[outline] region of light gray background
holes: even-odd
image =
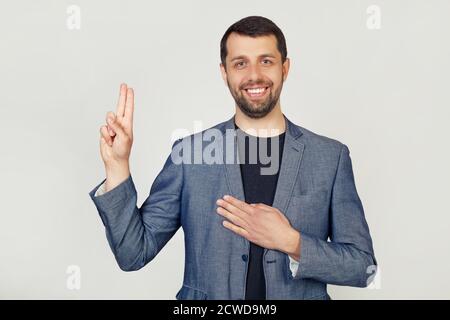
[[[219,74],[219,41],[228,26],[247,15],[263,15],[277,23],[286,36],[291,69],[282,94],[282,110],[294,122],[318,133],[340,140],[349,146],[359,194],[363,202],[381,272],[379,290],[330,286],[329,293],[335,299],[450,298],[449,215],[448,203],[450,154],[448,141],[450,64],[449,21],[450,1],[244,1],[31,1],[4,1],[0,13],[0,69],[1,147],[0,298],[117,299],[173,299],[183,281],[184,259],[183,233],[181,229],[153,261],[140,271],[127,273],[119,269],[108,246],[103,225],[87,193],[105,177],[99,150],[99,131],[108,110],[115,110],[119,84],[124,81],[136,89],[135,136],[131,160],[131,169],[141,205],[170,151],[171,133],[179,127],[194,131],[193,122],[200,119],[206,128],[232,117],[235,105]],[[66,26],[67,8],[72,3],[81,7],[81,30],[70,31]],[[69,290],[66,286],[68,265],[78,265],[81,269],[81,290]],[[373,4],[381,8],[381,30],[369,30],[366,25],[368,6]]]

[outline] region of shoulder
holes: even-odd
[[[339,154],[348,147],[341,141],[335,138],[331,137],[325,135],[299,125],[293,124],[292,122],[289,124],[295,126],[297,130],[301,132],[299,139],[308,149],[316,151],[320,153],[335,153]]]

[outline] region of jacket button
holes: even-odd
[[[249,260],[248,259],[248,255],[244,254],[242,256],[242,260],[245,261]]]

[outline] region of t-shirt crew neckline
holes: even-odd
[[[234,124],[236,130],[239,129],[242,133],[243,134],[252,138],[263,139],[284,138],[286,131],[280,134],[275,136],[265,137],[255,136],[248,133],[247,133],[239,127],[237,125],[235,121]]]

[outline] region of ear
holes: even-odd
[[[225,65],[224,67],[223,63],[220,63],[220,67],[221,73],[222,78],[226,86],[228,86],[227,79],[227,75]]]
[[[289,72],[290,64],[290,60],[291,59],[287,58],[286,59],[282,66],[283,77],[283,81],[285,81],[287,78]]]

